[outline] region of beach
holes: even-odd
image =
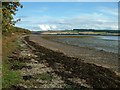
[[[118,18],[118,3],[94,2],[96,3],[88,2],[80,2],[76,1],[72,1],[44,2],[30,3],[32,2],[19,2],[21,1],[13,2],[2,2],[1,6],[3,14],[1,15],[2,21],[1,20],[2,27],[0,33],[1,34],[0,39],[0,70],[1,68],[0,77],[0,88],[3,90],[41,90],[45,89],[56,90],[99,90],[103,89],[110,90],[120,90],[120,71],[119,48],[119,39],[120,37],[117,16]]]
[[[60,77],[65,86],[62,86],[65,88],[69,86],[73,88],[86,89],[94,89],[107,88],[119,88],[120,84],[120,78],[117,72],[117,70],[115,74],[115,70],[113,70],[113,68],[102,66],[102,64],[93,63],[89,61],[82,59],[85,57],[80,57],[75,56],[75,54],[72,57],[73,51],[69,51],[67,49],[74,49],[77,51],[79,51],[80,49],[78,50],[78,47],[72,47],[67,45],[61,44],[57,42],[53,42],[49,40],[44,39],[40,36],[36,35],[30,35],[24,38],[26,44],[35,55],[37,55],[37,58],[35,59],[38,63],[36,65],[40,64],[40,63],[45,65],[45,66],[50,69],[46,72],[50,74],[54,73],[59,77]],[[24,76],[25,77],[29,78],[31,81],[31,78],[37,78],[33,75],[36,71],[36,73],[40,73],[42,68],[39,68],[38,72],[37,70],[33,68],[37,68],[39,67],[32,67],[35,65],[31,64],[34,65],[31,67],[35,70],[33,72],[29,72],[29,74],[27,74],[29,70],[28,70],[24,72],[28,75]],[[92,59],[89,54],[88,57],[86,54],[86,58]],[[87,48],[85,49],[86,48],[82,49],[81,50],[87,50]],[[97,56],[94,58],[98,59],[98,57]],[[68,51],[69,52],[63,53],[66,51]],[[97,51],[96,53],[96,54],[93,55],[97,55]],[[64,85],[62,84],[57,84],[60,85]],[[111,55],[112,58],[112,54],[108,54]],[[21,86],[25,87],[24,85]],[[91,49],[89,52],[91,51],[92,53]],[[104,57],[106,56],[107,57],[105,54]],[[101,58],[103,58],[102,55]],[[65,50],[64,52],[62,51]],[[36,83],[38,84],[37,81]],[[59,49],[58,47],[59,45]],[[73,52],[75,53],[75,51]],[[84,51],[80,51],[82,52]],[[30,70],[32,70],[31,68]],[[51,70],[52,68],[52,72]],[[39,87],[41,87],[40,85]]]
[[[75,57],[79,58],[83,61],[87,63],[93,63],[99,66],[105,67],[117,72],[119,72],[118,61],[118,55],[114,53],[102,51],[100,49],[100,51],[95,49],[91,49],[86,47],[79,47],[68,45],[62,43],[56,42],[46,39],[42,38],[42,36],[38,35],[31,35],[30,38],[30,40],[36,43],[37,43],[42,46],[46,48],[50,49],[54,51],[61,52],[70,57]]]

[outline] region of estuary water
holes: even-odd
[[[109,52],[118,53],[118,48],[119,40],[120,36],[100,36],[86,35],[77,35],[78,36],[80,37],[78,38],[75,37],[74,39],[74,36],[76,35],[70,35],[69,36],[68,38],[64,37],[66,38],[63,37],[64,38],[58,38],[60,37],[56,38],[55,38],[52,40],[57,41],[63,43],[64,43],[77,46],[83,47],[94,48],[98,50],[103,50]],[[68,36],[68,35],[64,35],[65,36]],[[60,35],[62,37],[63,35]],[[73,37],[69,37],[71,36]]]

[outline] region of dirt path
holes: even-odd
[[[30,40],[34,42],[39,44],[40,45],[52,50],[57,51],[63,52],[65,55],[72,57],[76,57],[80,58],[80,59],[85,61],[85,62],[97,64],[97,65],[102,66],[108,68],[109,68],[114,71],[119,72],[120,72],[118,69],[119,69],[118,64],[119,63],[118,60],[118,55],[113,53],[103,52],[105,51],[100,51],[92,49],[82,47],[82,48],[80,47],[72,46],[64,44],[63,44],[56,42],[48,40],[42,38],[42,36],[38,35],[31,35],[30,38]]]

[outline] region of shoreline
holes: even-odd
[[[78,39],[80,38],[80,41],[83,37],[83,40],[88,40],[86,38],[94,40],[97,40],[93,42],[99,42],[98,41],[99,39],[103,41],[104,40],[109,41],[117,41],[118,43],[118,40],[114,40],[110,39],[112,40],[106,39],[104,39],[104,36],[102,40],[102,37],[97,36],[93,35],[79,35],[81,36],[77,35],[79,36],[75,35],[74,36],[70,35],[41,35],[43,38],[56,42],[68,45],[84,48],[92,49],[98,51],[103,51],[107,53],[111,53],[118,54],[118,49],[114,48],[115,49],[111,49],[112,47],[111,48],[108,46],[110,48],[107,48],[107,45],[105,49],[104,47],[100,47],[99,44],[97,45],[94,43],[93,43],[94,47],[89,45],[89,42],[87,46],[83,41],[82,41],[85,45],[84,47],[84,45],[80,43],[78,44],[74,44],[74,41],[72,44],[69,40],[71,39],[75,39],[73,38]],[[107,43],[103,44],[101,45],[106,45],[106,44]],[[77,43],[76,40],[75,43]],[[79,40],[78,42],[80,42]],[[68,40],[68,43],[67,41]]]
[[[64,35],[62,36],[67,35],[77,35],[75,36],[80,35],[87,35],[90,36],[88,35],[97,36],[120,36],[118,33],[118,35],[114,35],[110,34],[111,35],[107,34],[109,35],[101,34],[39,34],[42,35]]]
[[[101,51],[95,49],[91,49],[86,47],[79,47],[68,45],[61,43],[50,40],[48,40],[41,37],[43,36],[37,35],[30,35],[30,40],[35,42],[44,47],[52,50],[55,51],[61,52],[70,57],[75,57],[79,58],[83,61],[87,63],[92,63],[97,65],[100,66],[111,69],[112,70],[119,74],[120,73],[118,69],[119,69],[118,60],[118,55],[114,53],[109,52]]]
[[[86,63],[79,58],[74,57],[70,57],[60,52],[56,51],[54,51],[45,47],[44,47],[32,40],[31,40],[29,36],[27,37],[25,37],[25,42],[26,40],[28,44],[36,49],[37,50],[34,50],[41,59],[45,60],[50,64],[48,65],[54,69],[56,70],[54,72],[60,76],[61,76],[64,81],[70,84],[70,83],[74,82],[74,79],[71,78],[77,78],[77,80],[82,80],[84,79],[87,84],[88,86],[89,84],[89,88],[97,89],[100,88],[119,88],[120,84],[120,77],[115,74],[116,73],[108,69],[101,66],[98,66],[94,64],[90,63]],[[81,84],[79,83],[77,83],[73,85],[76,86],[74,87],[81,88]],[[56,66],[55,64],[57,64],[57,68]],[[42,57],[41,55],[42,53]],[[71,79],[69,79],[70,77]],[[72,81],[70,80],[72,79]]]
[[[96,51],[102,51],[108,53],[118,54],[118,50],[117,52],[113,51],[113,53],[111,50],[107,50],[102,48],[103,49],[100,49],[96,47],[97,48],[85,46],[77,45],[72,44],[64,42],[58,40],[54,40],[54,39],[65,38],[97,38],[93,36],[88,36],[90,35],[86,36],[87,35],[83,36],[85,35],[77,36],[71,36],[67,35],[69,36],[66,36],[62,35],[64,36],[60,35],[62,36],[56,35],[44,35],[46,36],[42,35],[41,34],[42,38],[43,38],[47,39],[51,41],[59,43],[68,45],[78,47],[85,48],[92,49]]]

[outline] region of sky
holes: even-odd
[[[16,13],[15,20],[19,19],[20,17],[21,21],[16,24],[16,26],[32,30],[33,31],[38,31],[57,30],[62,30],[81,29],[93,29],[104,30],[102,29],[117,30],[118,28],[118,3],[116,2],[21,2],[21,3],[23,6],[23,8],[18,10]]]

